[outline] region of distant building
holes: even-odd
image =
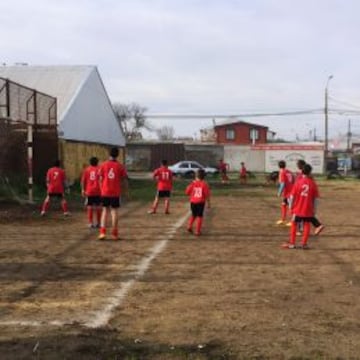
[[[242,121],[234,121],[221,124],[217,125],[214,127],[216,143],[221,144],[243,145],[262,144],[267,143],[268,139],[269,132],[268,127],[256,124],[254,124]]]

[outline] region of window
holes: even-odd
[[[250,140],[254,141],[259,139],[259,133],[258,129],[254,128],[250,129]]]
[[[234,129],[226,129],[226,140],[234,140],[235,138],[235,133]]]

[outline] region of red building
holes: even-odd
[[[268,127],[260,125],[248,123],[243,121],[235,121],[233,122],[214,126],[214,130],[216,135],[216,142],[222,144],[246,145],[255,144],[262,144],[267,143]]]

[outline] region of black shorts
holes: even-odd
[[[102,206],[104,207],[119,208],[120,206],[120,197],[103,197],[101,198]]]
[[[205,206],[205,203],[193,203],[189,204],[191,205],[192,216],[195,217],[203,217],[204,210]]]
[[[160,198],[169,198],[171,194],[171,191],[167,190],[158,190],[156,195]]]
[[[294,219],[294,220],[296,223],[307,222],[313,222],[314,217],[304,217],[296,216],[295,214]]]
[[[64,194],[62,193],[48,193],[48,196],[52,198],[58,198],[60,199],[64,197]]]
[[[86,200],[86,205],[89,206],[100,206],[101,204],[101,197],[99,196],[88,196]]]

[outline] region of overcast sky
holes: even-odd
[[[360,48],[359,44],[360,24],[360,1],[356,0],[129,0],[12,0],[0,2],[0,32],[1,36],[0,63],[13,64],[21,61],[33,65],[90,64],[97,65],[112,102],[136,102],[148,108],[148,114],[240,114],[258,112],[274,112],[320,108],[324,107],[324,92],[329,74],[335,76],[329,83],[329,94],[334,98],[360,107]],[[255,118],[243,118],[243,120],[267,125],[281,137],[294,138],[296,134],[304,138],[314,127],[321,138],[324,133],[324,115]],[[211,118],[200,120],[151,120],[157,126],[164,124],[174,127],[176,135],[194,135],[202,127],[211,126]],[[360,115],[329,116],[329,135],[346,132],[347,121],[351,119],[354,132],[360,133]],[[330,100],[330,108],[355,108]]]

